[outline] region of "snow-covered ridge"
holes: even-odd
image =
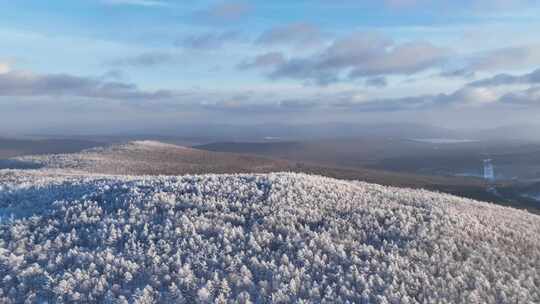
[[[45,169],[59,169],[91,173],[137,175],[177,175],[212,172],[221,173],[256,172],[266,172],[286,169],[289,164],[285,161],[273,160],[257,157],[205,151],[154,141],[134,141],[123,144],[117,144],[104,147],[91,148],[78,153],[28,156],[19,157],[14,159],[24,165],[35,164]]]
[[[0,208],[17,214],[16,220],[0,223],[0,303],[47,302],[218,303],[287,303],[291,302],[362,303],[539,303],[540,297],[540,217],[525,212],[426,191],[391,188],[358,182],[350,182],[302,174],[214,175],[163,177],[107,176],[48,170],[32,171],[0,170]]]
[[[113,144],[111,145],[86,149],[78,153],[56,154],[18,157],[15,159],[26,160],[41,160],[56,157],[54,156],[73,157],[85,157],[90,158],[98,154],[105,155],[109,155],[122,152],[131,152],[147,150],[153,150],[157,151],[165,149],[174,150],[190,150],[190,148],[151,140],[141,140],[137,141],[132,141],[121,144]]]
[[[189,150],[190,148],[185,147],[172,144],[165,143],[157,141],[147,140],[140,140],[136,141],[132,141],[122,144],[115,144],[104,147],[98,147],[84,150],[82,153],[110,152],[108,153],[123,151],[136,151],[140,150],[169,149],[182,149]]]
[[[132,141],[131,144],[135,146],[142,146],[156,148],[156,147],[167,148],[173,148],[171,147],[178,148],[185,148],[185,147],[172,144],[169,144],[157,141],[147,140],[141,140],[139,141]]]

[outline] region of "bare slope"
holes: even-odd
[[[287,303],[291,302],[362,303],[539,303],[540,297],[540,217],[516,210],[420,190],[400,189],[300,174],[220,175],[171,177],[120,177],[47,171],[0,171],[0,208],[16,214],[16,221],[0,223],[0,303],[50,302],[163,303]]]

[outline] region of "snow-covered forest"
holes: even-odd
[[[540,303],[540,217],[525,212],[426,191],[391,188],[358,182],[350,182],[300,174],[216,175],[169,177],[106,176],[49,170],[0,170],[0,207],[3,217],[0,227],[0,303],[320,303]]]

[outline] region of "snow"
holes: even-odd
[[[0,170],[0,211],[15,218],[0,223],[0,303],[44,302],[155,303],[320,303],[540,303],[540,217],[526,212],[422,190],[400,189],[294,173],[180,176],[120,176],[84,173],[79,168],[89,159],[83,159],[66,169]],[[134,146],[154,147],[154,143],[142,143]],[[62,160],[62,156],[49,156],[53,161]]]
[[[168,149],[166,148],[183,149],[190,149],[185,147],[171,144],[169,144],[157,141],[147,140],[142,140],[140,141],[133,141],[128,144],[129,145],[124,146],[129,149],[130,148],[140,148],[142,147],[150,149],[159,148],[163,148]]]

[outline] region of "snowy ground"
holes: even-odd
[[[75,166],[70,169],[0,170],[0,209],[4,218],[0,225],[0,303],[89,303],[296,303],[520,303],[540,303],[540,217],[526,212],[420,190],[400,189],[293,173],[181,176],[122,176],[88,173]]]

